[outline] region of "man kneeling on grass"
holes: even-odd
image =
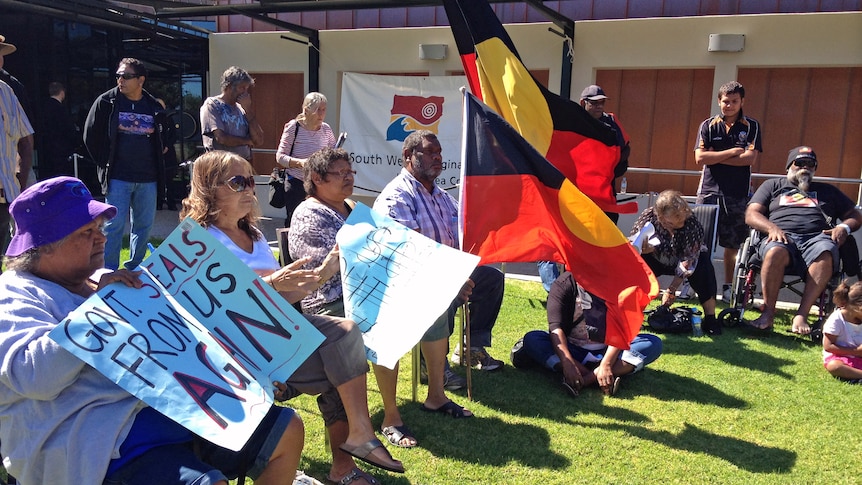
[[[636,372],[657,359],[662,352],[662,340],[653,334],[639,334],[634,338],[628,351],[604,344],[606,332],[606,307],[604,301],[590,294],[577,284],[571,272],[565,272],[553,283],[547,299],[548,332],[537,330],[529,332],[512,349],[512,362],[515,367],[523,368],[535,363],[562,374],[562,387],[573,396],[577,396],[582,387],[597,386],[607,395],[614,395],[619,388],[620,376]]]

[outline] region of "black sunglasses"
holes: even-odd
[[[115,78],[118,79],[122,77],[125,80],[129,80],[134,79],[140,77],[140,75],[133,73],[125,73],[119,74],[121,73],[115,73]]]
[[[249,188],[254,189],[255,185],[255,180],[253,176],[246,177],[238,175],[231,178],[224,182],[224,185],[228,186],[232,190],[236,192],[241,192]]]
[[[800,158],[793,161],[794,165],[800,168],[817,168],[817,163],[815,160],[808,158]]]

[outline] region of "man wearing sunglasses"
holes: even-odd
[[[777,296],[787,267],[792,265],[796,272],[805,278],[805,285],[798,309],[792,321],[792,333],[807,334],[812,330],[806,320],[811,307],[834,274],[838,271],[839,259],[838,247],[846,242],[850,233],[862,226],[862,213],[846,195],[830,184],[811,181],[819,163],[812,147],[800,146],[790,150],[786,165],[787,177],[766,180],[757,190],[747,207],[745,221],[748,225],[764,234],[757,251],[762,262],[761,274],[764,302],[763,314],[750,325],[760,330],[768,330],[772,327]]]
[[[130,244],[130,260],[124,263],[125,269],[135,269],[145,257],[149,234],[153,224],[158,195],[161,191],[164,183],[166,145],[165,141],[167,120],[165,110],[155,97],[143,89],[147,74],[146,66],[136,58],[123,58],[115,74],[116,86],[101,95],[94,102],[85,121],[83,138],[92,160],[96,163],[98,176],[106,202],[118,208],[118,216],[106,224],[105,267],[119,270],[123,234],[127,218],[131,217]]]

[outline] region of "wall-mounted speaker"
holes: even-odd
[[[709,34],[708,52],[740,52],[744,50],[745,38],[745,34]]]
[[[419,58],[423,60],[441,60],[446,59],[447,55],[448,45],[444,44],[419,44]]]

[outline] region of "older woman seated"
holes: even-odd
[[[656,275],[674,275],[673,280],[662,296],[662,305],[669,305],[673,303],[676,290],[685,277],[689,280],[691,288],[695,290],[705,314],[702,324],[703,330],[711,335],[721,335],[721,324],[715,319],[715,301],[717,290],[714,268],[708,250],[704,243],[704,229],[692,213],[690,207],[678,191],[667,190],[660,193],[653,207],[645,209],[635,223],[630,234],[635,234],[649,222],[655,227],[655,235],[661,243],[654,247],[645,241],[642,250],[642,257]]]
[[[368,412],[366,385],[367,366],[361,333],[351,320],[322,316],[309,316],[309,321],[326,337],[324,342],[281,387],[286,398],[296,393],[319,394],[318,405],[329,432],[333,459],[329,475],[330,481],[346,483],[361,480],[375,484],[374,478],[357,468],[351,456],[387,470],[402,473],[404,469],[400,461],[395,460],[375,436]],[[338,271],[338,257],[331,257],[320,267],[310,270],[298,270],[308,260],[300,260],[281,269],[256,224],[259,212],[252,167],[245,159],[229,152],[213,151],[203,155],[195,161],[190,194],[184,201],[180,217],[192,217],[293,304]]]
[[[50,339],[48,333],[97,290],[116,282],[140,289],[139,273],[123,270],[106,273],[96,281],[89,278],[104,265],[105,236],[102,231],[105,222],[117,215],[117,208],[94,200],[82,182],[72,177],[58,177],[39,182],[21,193],[9,207],[16,223],[16,233],[6,253],[6,270],[0,277],[0,351],[4,358],[0,371],[0,413],[3,423],[0,435],[7,470],[25,484],[79,484],[83,483],[172,484],[210,483],[227,485],[227,479],[246,472],[258,483],[284,483],[284,477],[293,477],[302,451],[304,436],[303,424],[290,408],[273,406],[244,449],[237,453],[214,445],[158,413]]]
[[[343,225],[353,206],[353,202],[348,199],[353,193],[354,175],[348,153],[342,149],[323,148],[311,155],[303,166],[305,190],[310,196],[295,209],[290,226],[289,241],[290,256],[295,259],[306,258],[305,268],[314,268],[324,265],[336,249],[336,234]],[[397,446],[407,448],[416,446],[417,442],[412,432],[404,424],[396,403],[398,369],[397,364],[394,370],[374,364],[373,367],[384,404],[384,415],[381,430],[389,442]],[[307,314],[316,314],[344,316],[343,292],[340,273],[336,273],[301,301],[302,311]]]

